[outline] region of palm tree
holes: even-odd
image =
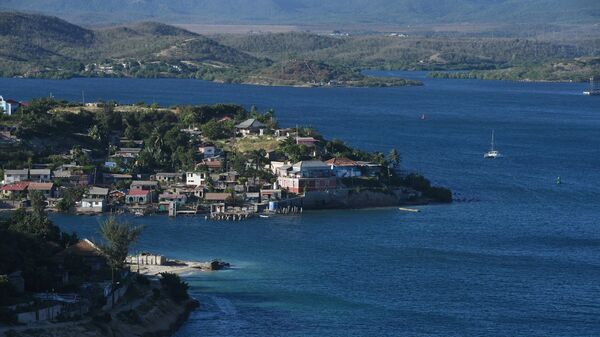
[[[114,217],[110,217],[100,225],[100,233],[106,243],[100,246],[102,252],[107,259],[108,264],[111,269],[112,299],[112,304],[114,307],[115,271],[121,270],[124,266],[126,258],[128,254],[130,244],[137,240],[143,229],[143,226],[131,227],[128,223],[117,221]]]

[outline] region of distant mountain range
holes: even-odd
[[[553,62],[556,66],[547,66],[539,78],[570,79],[567,64],[577,65],[581,70],[577,80],[594,75],[598,69],[597,59],[600,55],[600,38],[572,42],[556,42],[521,39],[420,37],[376,35],[356,36],[330,36],[296,32],[272,34],[218,35],[209,37],[170,25],[156,22],[142,22],[92,29],[73,24],[56,17],[18,12],[0,12],[0,76],[7,77],[65,78],[74,77],[169,77],[192,78],[215,81],[272,85],[296,85],[391,86],[418,84],[400,80],[366,78],[361,71],[367,69],[436,70],[488,70],[521,67],[528,73],[532,66]],[[595,57],[582,63],[562,63],[580,57]],[[518,77],[514,72],[509,76]]]
[[[155,20],[174,23],[207,23],[262,24],[327,25],[382,24],[404,25],[410,24],[487,23],[545,23],[549,24],[566,23],[600,23],[600,1],[596,0],[327,0],[135,0],[1,0],[0,9],[14,9],[55,15],[79,23],[97,24],[147,20]]]

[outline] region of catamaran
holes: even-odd
[[[489,151],[484,154],[484,158],[489,159],[494,159],[502,156],[500,154],[496,149],[495,151],[494,136],[494,131],[492,131],[491,148]]]

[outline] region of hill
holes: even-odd
[[[96,23],[156,20],[180,23],[221,23],[322,25],[379,24],[428,24],[473,22],[478,23],[597,23],[600,15],[600,3],[595,0],[458,0],[449,1],[429,0],[262,0],[249,1],[241,0],[92,0],[88,1],[70,0],[3,0],[0,8],[40,12],[59,16],[81,23]]]
[[[269,62],[216,42],[206,37],[173,26],[152,22],[145,22],[96,30],[89,30],[55,17],[41,15],[12,12],[1,12],[0,17],[0,42],[4,46],[0,52],[0,75],[5,76],[44,77],[59,78],[77,76],[124,76],[147,77],[194,77],[203,78],[207,76],[211,79],[225,77],[253,66]]]
[[[358,70],[336,65],[329,65],[323,62],[313,64],[315,70],[319,70],[317,77],[301,67],[280,76],[272,70],[273,60],[260,55],[252,55],[233,46],[228,46],[208,37],[169,25],[153,22],[145,22],[93,30],[74,25],[58,18],[35,14],[27,14],[15,12],[2,12],[0,16],[0,42],[4,46],[0,52],[0,76],[9,77],[65,78],[77,76],[94,77],[171,77],[192,78],[223,82],[256,83],[275,85],[312,85],[332,82],[353,85],[404,85],[416,83],[394,79],[385,79],[362,81],[365,77]],[[293,43],[295,49],[313,49],[330,45],[332,41],[322,37],[307,35],[298,38]],[[257,81],[257,75],[262,79]]]

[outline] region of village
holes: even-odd
[[[417,201],[427,190],[412,188],[405,180],[390,186],[402,177],[399,154],[393,149],[387,159],[382,153],[369,154],[351,149],[339,141],[328,142],[314,130],[307,128],[279,128],[271,115],[262,115],[253,111],[251,118],[236,121],[234,114],[223,114],[207,123],[232,125],[231,134],[219,137],[210,137],[201,125],[191,125],[178,130],[188,141],[184,148],[192,149],[194,161],[189,169],[169,172],[139,172],[135,169],[151,145],[144,140],[127,138],[120,132],[111,134],[107,155],[103,158],[92,158],[92,150],[76,147],[61,155],[62,164],[30,163],[29,167],[5,168],[1,189],[1,206],[6,209],[28,207],[31,193],[41,193],[46,201],[48,211],[64,211],[90,215],[106,213],[144,215],[160,213],[172,216],[202,214],[208,218],[218,220],[242,220],[258,215],[266,217],[272,214],[298,214],[305,209],[324,208],[355,208],[392,205]],[[393,198],[361,205],[357,195],[366,190],[391,194]],[[78,109],[102,109],[102,103],[88,103]],[[356,155],[354,159],[347,157],[347,153]],[[357,199],[348,203],[350,197]]]

